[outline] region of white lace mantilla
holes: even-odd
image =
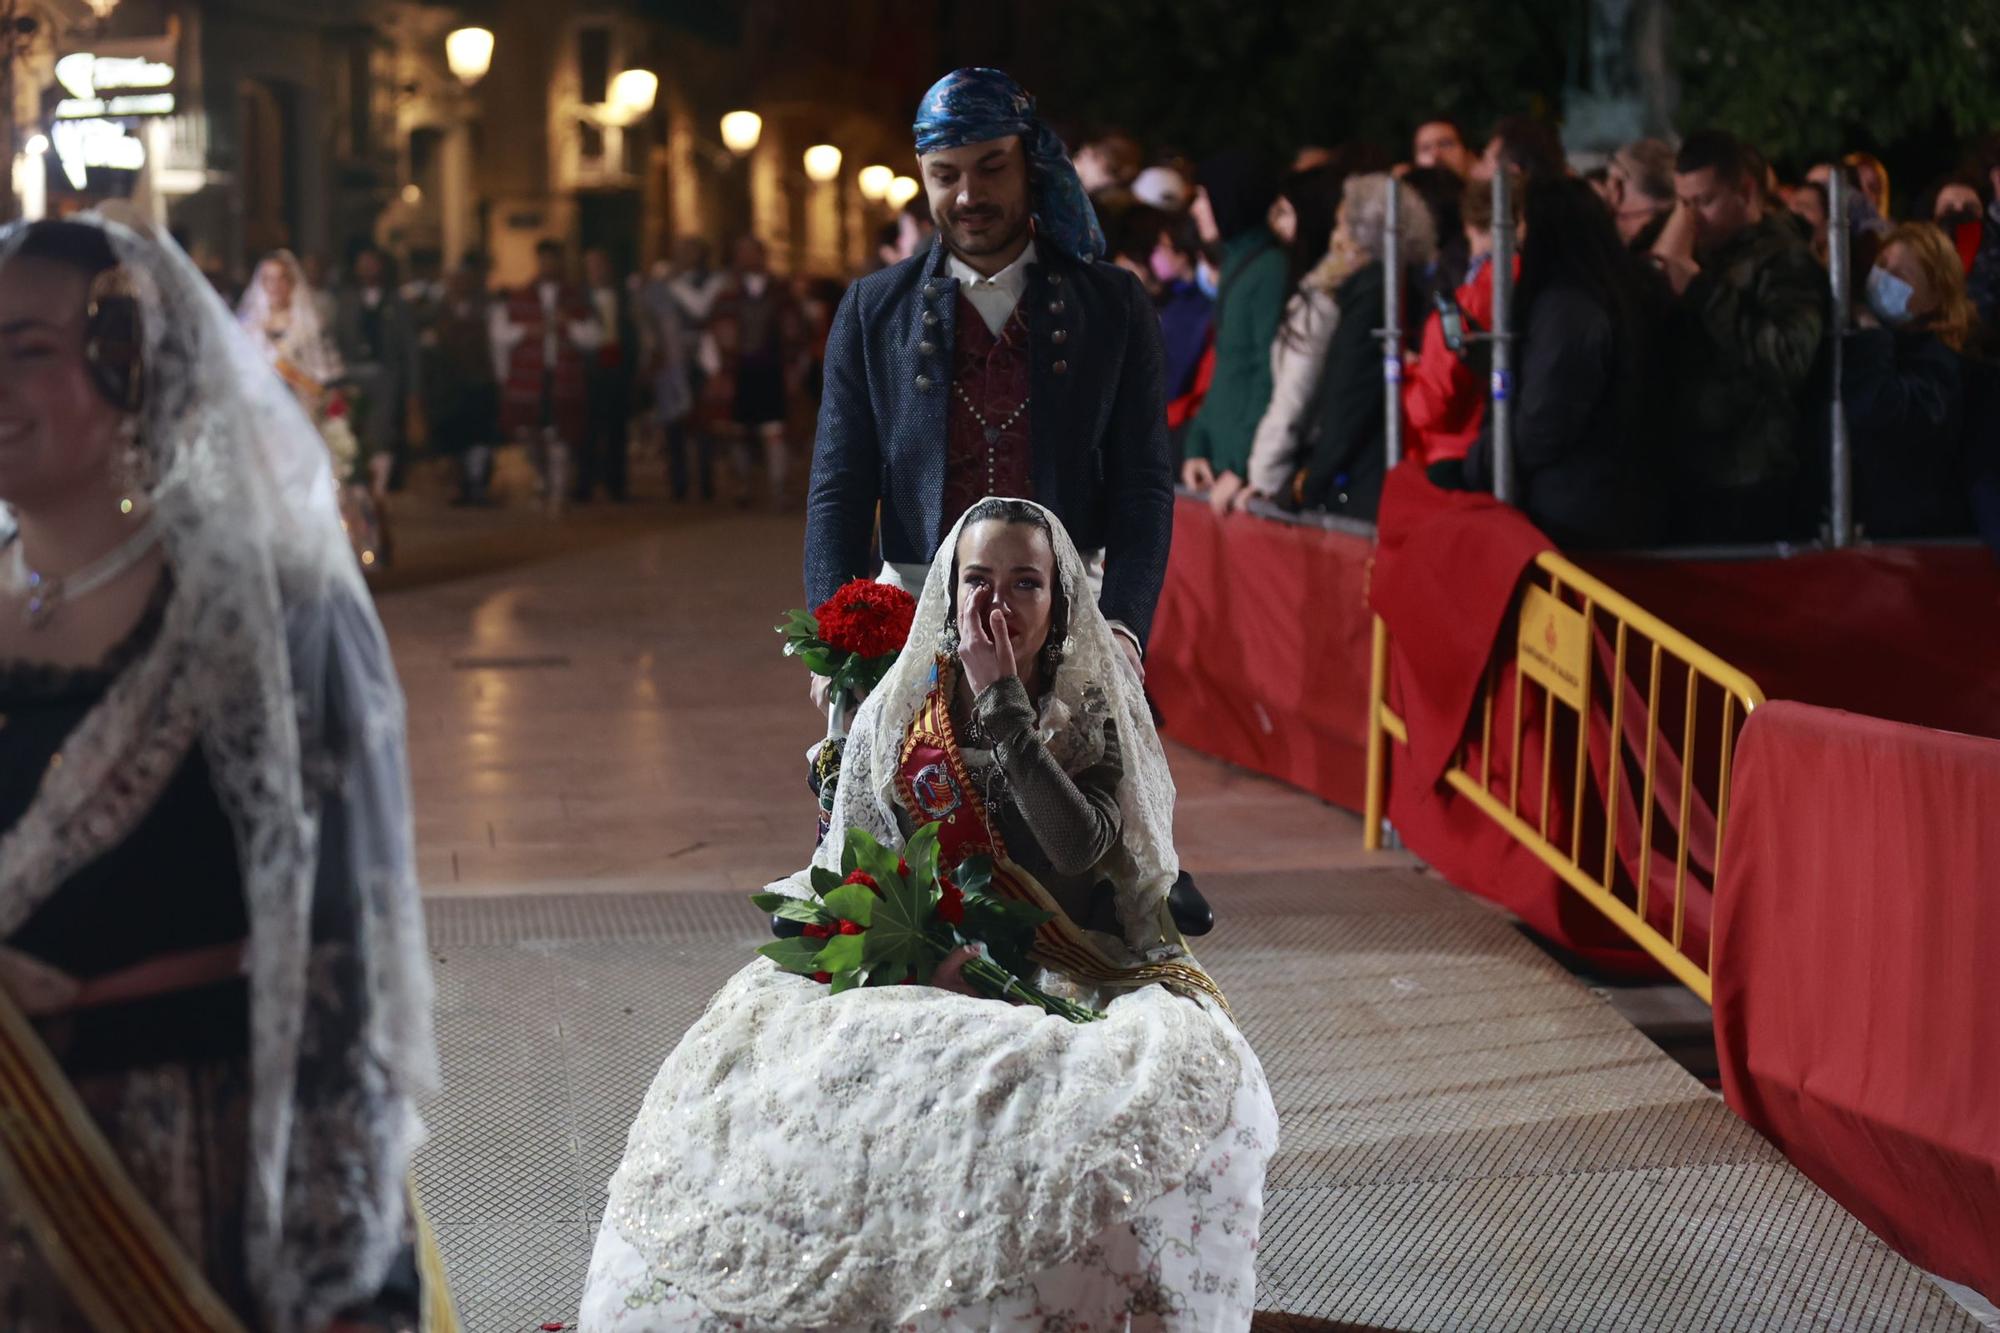
[[[656,1076],[611,1186],[608,1220],[647,1260],[654,1274],[721,1316],[799,1327],[899,1322],[934,1306],[981,1301],[1015,1280],[1068,1259],[1094,1237],[1180,1184],[1227,1119],[1241,1069],[1223,1016],[1155,986],[1118,997],[1105,1021],[1081,1026],[1033,1010],[916,986],[853,991],[839,996],[758,959],[725,985]]]
[[[17,927],[74,873],[131,834],[196,743],[233,829],[248,915],[252,1085],[245,1261],[264,1326],[274,1333],[315,1333],[339,1310],[374,1297],[403,1242],[407,1169],[422,1133],[415,1102],[436,1086],[430,979],[417,896],[400,689],[371,601],[341,529],[326,451],[308,418],[173,240],[88,213],[74,221],[102,229],[140,305],[146,392],[137,437],[154,480],[149,498],[175,585],[158,635],[75,729],[26,812],[0,839],[0,938]],[[0,233],[0,264],[31,234],[18,223]],[[12,514],[0,506],[0,538],[14,530]]]
[[[851,991],[839,996],[758,959],[727,984],[665,1063],[632,1129],[625,1158],[611,1184],[607,1220],[650,1266],[654,1276],[720,1316],[788,1327],[894,1324],[933,1307],[969,1304],[1054,1264],[1182,1183],[1227,1120],[1242,1070],[1234,1030],[1220,1010],[1152,986],[1118,996],[1104,1021],[1081,1026],[1031,1010],[915,986]],[[1171,838],[1174,787],[1138,681],[1090,593],[1083,563],[1060,523],[1050,517],[1058,576],[1070,610],[1065,656],[1043,706],[1043,739],[1071,773],[1101,756],[1105,718],[1114,722],[1123,759],[1120,840],[1096,871],[1113,884],[1129,951],[1155,958],[1186,952],[1161,929],[1163,899],[1177,872]],[[957,525],[942,544],[918,602],[909,648],[860,710],[847,743],[830,832],[813,861],[837,867],[846,829],[861,827],[889,847],[903,844],[893,789],[903,735],[930,691],[934,654],[952,617],[950,580]],[[811,891],[803,872],[770,888],[800,896]]]

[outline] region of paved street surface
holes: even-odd
[[[420,862],[434,949],[445,1086],[417,1174],[470,1333],[514,1333],[573,1318],[606,1180],[657,1064],[718,985],[766,936],[743,895],[803,863],[813,828],[802,757],[815,732],[802,669],[780,656],[772,624],[799,599],[800,519],[715,506],[597,505],[552,522],[525,509],[452,511],[405,499],[401,552],[379,598],[407,690]],[[1351,816],[1170,745],[1182,799],[1176,824],[1182,857],[1216,906],[1220,924],[1200,948],[1271,1076],[1284,1132],[1267,1194],[1260,1329],[1971,1329],[1960,1310],[1789,1167],[1696,1081],[1493,912],[1397,857],[1364,857]]]

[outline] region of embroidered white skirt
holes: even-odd
[[[579,1322],[584,1333],[791,1333],[852,1333],[884,1327],[898,1314],[897,1333],[1026,1332],[1058,1328],[1165,1333],[1211,1333],[1248,1329],[1254,1308],[1256,1254],[1266,1164],[1277,1143],[1276,1113],[1260,1065],[1234,1025],[1214,1010],[1213,1019],[1237,1057],[1237,1074],[1226,1117],[1178,1183],[1049,1265],[1010,1277],[973,1305],[954,1305],[950,1290],[939,1289],[921,1312],[884,1310],[865,1320],[815,1324],[719,1315],[656,1273],[608,1215],[598,1234]],[[922,1202],[944,1214],[957,1201],[941,1193]]]

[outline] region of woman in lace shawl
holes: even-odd
[[[161,1328],[299,1333],[412,1327],[423,1295],[406,1174],[421,1131],[414,1104],[435,1082],[429,979],[415,891],[400,694],[382,634],[341,532],[325,452],[304,413],[173,242],[88,216],[0,232],[0,806],[0,1327],[18,1330]]]
[[[238,320],[309,409],[317,415],[321,394],[344,374],[342,363],[323,327],[311,288],[297,259],[286,249],[271,252],[258,265],[254,279],[240,299],[237,312]]]
[[[963,992],[947,959],[932,985],[851,990],[840,995],[758,958],[728,983],[664,1064],[632,1128],[598,1237],[580,1326],[591,1333],[679,1330],[966,1330],[1080,1328],[1202,1333],[1249,1327],[1265,1162],[1276,1145],[1275,1114],[1258,1063],[1164,912],[1177,867],[1171,843],[1172,782],[1137,679],[1094,601],[1073,543],[1045,509],[1020,500],[976,504],[942,543],[921,596],[908,648],[861,709],[849,738],[830,833],[814,863],[836,867],[849,827],[899,846],[921,822],[939,822],[948,860],[955,836],[1039,882],[1068,917],[1064,964],[1030,978],[1047,990],[1106,1009],[1104,1020],[1082,1024]],[[809,871],[772,887],[802,897]]]

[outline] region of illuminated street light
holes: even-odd
[[[761,137],[762,119],[757,113],[745,110],[730,112],[721,119],[721,134],[723,142],[730,152],[740,157],[748,154],[755,149]]]
[[[475,27],[467,27],[452,31],[446,38],[447,63],[452,74],[468,87],[478,83],[489,71],[494,50],[495,37],[491,30]]]
[[[659,84],[658,76],[650,70],[634,68],[622,71],[610,82],[608,99],[615,112],[629,122],[637,120],[652,111],[657,95]]]
[[[891,207],[899,209],[909,203],[920,190],[919,183],[912,177],[899,175],[892,178],[886,198]]]
[[[810,147],[805,151],[803,159],[806,174],[813,182],[823,184],[834,181],[839,175],[843,156],[840,148],[829,144],[819,144]]]
[[[885,165],[875,164],[862,168],[857,176],[857,184],[863,197],[872,202],[880,201],[886,198],[890,190],[895,174],[892,169]]]
[[[401,197],[405,204],[415,206],[422,202],[422,190],[416,183],[409,183],[402,188]]]
[[[50,150],[50,142],[47,136],[41,133],[37,133],[28,138],[24,146],[24,151],[30,156],[43,156]]]

